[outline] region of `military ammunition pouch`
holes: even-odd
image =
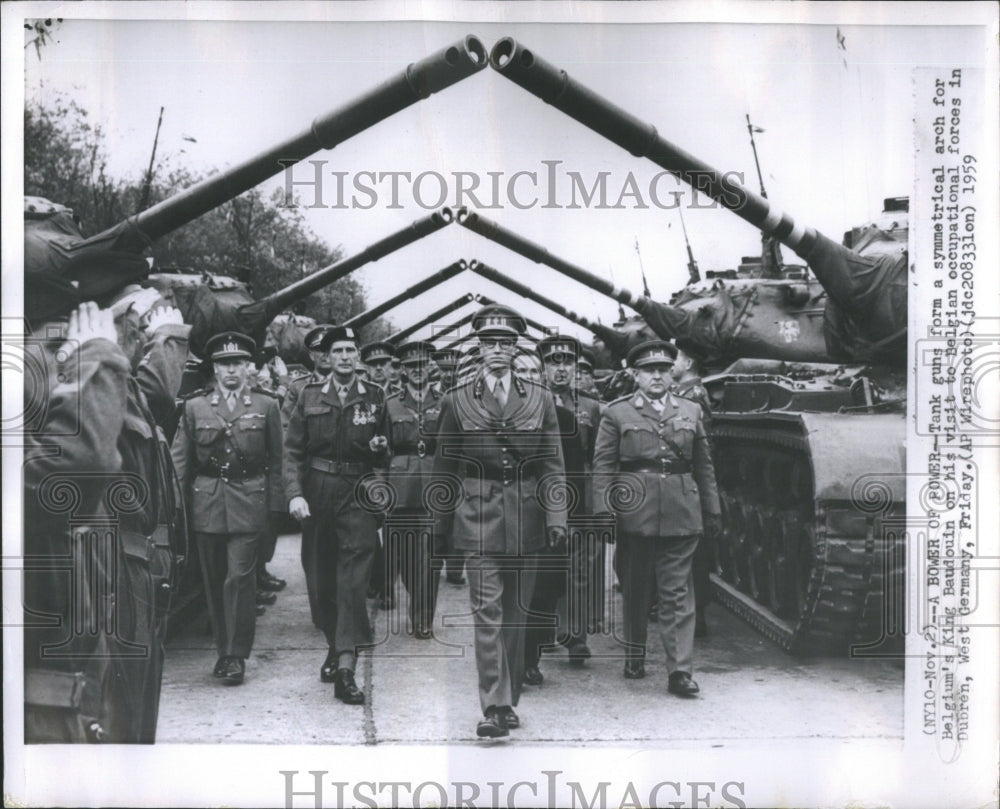
[[[661,474],[681,474],[693,472],[691,462],[685,459],[663,459],[659,461],[645,460],[625,462],[620,465],[620,470],[624,472],[637,472],[646,471]]]

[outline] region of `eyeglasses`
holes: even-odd
[[[509,349],[514,347],[517,339],[508,337],[498,338],[479,337],[480,344],[483,348],[490,349],[500,348],[505,349]]]

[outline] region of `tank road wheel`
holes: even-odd
[[[767,595],[771,610],[781,617],[788,617],[791,600],[789,594],[790,565],[787,554],[787,544],[785,534],[785,520],[781,515],[772,513],[767,516],[764,524],[767,540],[766,548],[767,552],[768,584]]]
[[[739,590],[744,590],[744,578],[741,563],[742,545],[744,541],[745,525],[742,510],[739,503],[725,495],[721,500],[722,516],[724,528],[723,534],[720,538],[718,549],[723,579]]]
[[[766,543],[764,520],[757,508],[745,505],[745,541],[743,551],[744,562],[747,572],[748,592],[757,603],[763,603],[769,586],[768,579]]]
[[[793,516],[786,527],[785,535],[788,542],[790,565],[790,579],[792,598],[793,617],[797,619],[804,615],[808,607],[810,583],[812,579],[814,563],[814,530],[812,521]]]

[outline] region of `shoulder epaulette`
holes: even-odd
[[[625,395],[606,403],[609,407],[616,404],[628,401],[634,396],[634,392],[629,394]]]
[[[201,396],[211,394],[212,388],[210,387],[206,387],[185,394],[177,398],[182,401],[187,401]]]

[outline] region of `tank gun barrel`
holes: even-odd
[[[534,262],[544,264],[600,293],[640,311],[647,299],[628,290],[620,287],[595,274],[590,272],[552,254],[544,247],[515,233],[499,224],[465,208],[460,208],[455,216],[459,224],[488,239],[497,243]]]
[[[412,325],[393,334],[386,339],[390,342],[398,343],[414,333],[423,327],[457,310],[471,302],[476,298],[472,293],[466,293],[453,301],[428,315]]]
[[[487,60],[485,47],[479,39],[470,35],[410,65],[402,72],[349,102],[315,119],[305,131],[234,167],[207,178],[178,194],[75,246],[73,251],[84,250],[94,244],[125,246],[138,249],[241,194],[322,149],[329,149],[415,103],[464,79],[485,68]]]
[[[437,340],[441,339],[471,322],[477,312],[471,312],[457,321],[447,326],[432,336],[431,340]],[[459,337],[446,345],[446,348],[453,348],[465,340],[467,337]],[[477,302],[481,301],[481,296],[475,296]]]
[[[481,262],[474,260],[468,265],[472,271],[504,287],[518,295],[532,300],[568,320],[586,329],[598,337],[615,352],[625,348],[625,338],[613,329],[591,321],[585,317],[570,310],[555,301],[499,271]]]
[[[406,301],[416,297],[426,291],[437,286],[466,269],[468,265],[464,260],[459,260],[433,274],[422,281],[410,287],[382,303],[345,321],[342,325],[355,328],[359,328],[373,321],[386,312]]]
[[[634,156],[647,158],[700,192],[732,211],[755,227],[776,238],[802,255],[810,250],[816,238],[816,231],[798,224],[766,199],[743,186],[731,173],[720,172],[659,135],[655,127],[642,121],[588,88],[513,39],[509,37],[498,41],[491,51],[490,64],[500,74],[624,149]]]
[[[355,255],[320,270],[256,302],[242,307],[239,312],[240,322],[250,331],[264,327],[283,309],[347,275],[364,265],[375,261],[437,231],[451,223],[453,215],[450,209],[444,208],[373,244]]]

